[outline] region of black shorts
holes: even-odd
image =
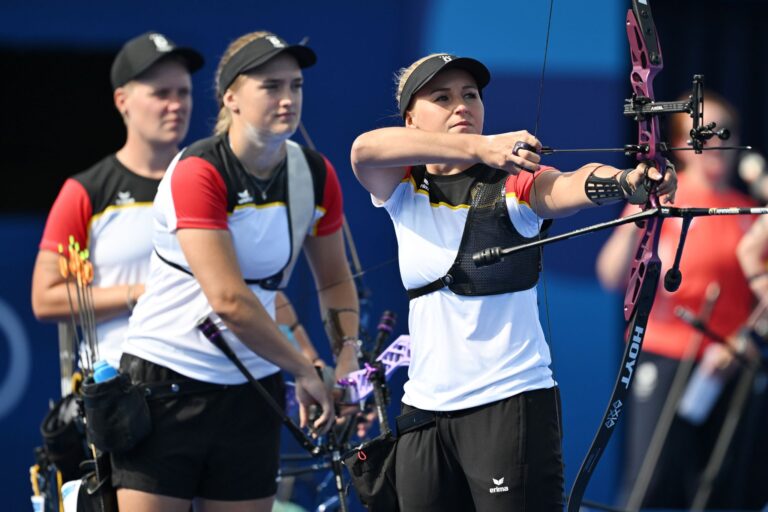
[[[112,455],[112,481],[114,486],[185,499],[197,497],[214,500],[239,501],[264,498],[276,494],[276,478],[279,466],[279,442],[281,422],[277,414],[249,383],[212,391],[149,400],[153,432],[136,447],[128,452]],[[132,381],[150,384],[171,380],[176,381],[192,380],[168,369],[125,353],[121,360],[121,371],[130,374]],[[285,392],[282,378],[279,373],[259,380],[279,404],[284,404]]]
[[[437,512],[500,511],[509,512],[529,510],[562,512],[564,490],[560,419],[560,404],[558,388],[531,391],[483,406],[460,411],[436,413],[436,421],[430,426],[402,435],[398,441],[396,457],[396,485],[401,512]],[[403,405],[403,414],[414,409]]]

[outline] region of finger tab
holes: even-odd
[[[515,156],[520,156],[519,153],[520,150],[526,150],[536,154],[535,148],[531,145],[522,141],[518,141],[514,144],[512,154]]]

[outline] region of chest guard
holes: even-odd
[[[312,176],[309,164],[299,144],[292,141],[286,141],[287,149],[288,195],[287,203],[291,236],[291,256],[286,266],[276,275],[266,280],[275,283],[277,288],[284,288],[287,284],[302,248],[305,239],[313,221],[315,206],[315,200]]]
[[[493,246],[510,247],[534,241],[539,238],[526,238],[518,232],[510,220],[505,201],[505,184],[508,174],[503,171],[490,169],[473,187],[471,193],[472,198],[457,256],[446,275],[424,286],[407,291],[410,300],[446,287],[457,295],[478,296],[500,294],[530,289],[537,284],[541,267],[541,259],[539,249],[533,248],[506,256],[497,264],[477,268],[471,254]]]

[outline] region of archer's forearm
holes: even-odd
[[[359,304],[358,297],[352,277],[348,275],[346,279],[319,292],[319,298],[321,313],[328,335],[332,351],[335,356],[340,352],[345,338],[357,339],[359,330]]]

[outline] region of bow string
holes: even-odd
[[[343,236],[349,263],[351,267],[352,273],[351,277],[354,282],[358,296],[359,306],[359,336],[365,345],[370,344],[371,338],[368,328],[370,319],[371,307],[371,301],[372,291],[366,286],[363,276],[368,272],[379,267],[395,261],[394,259],[364,270],[362,267],[352,233],[346,215],[343,214],[342,221]],[[299,122],[299,130],[308,147],[313,150],[317,151],[316,147],[310,135],[302,122]],[[326,286],[317,292],[342,284],[342,282],[337,282]],[[301,43],[305,44],[307,38]]]

